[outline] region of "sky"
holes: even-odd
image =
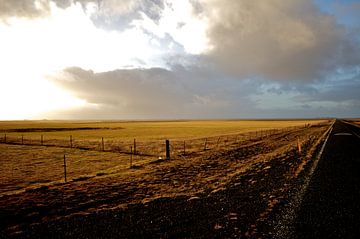
[[[187,0],[0,0],[0,120],[49,119],[210,119],[279,118],[360,117],[360,13],[360,0]]]

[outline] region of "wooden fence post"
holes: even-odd
[[[132,168],[133,152],[133,148],[134,147],[130,146],[130,168]]]
[[[204,147],[204,151],[208,150],[207,149],[207,137],[205,140]]]
[[[104,138],[102,136],[102,151],[104,151]]]
[[[301,145],[299,137],[297,137],[297,143],[299,155],[301,154]]]
[[[185,141],[184,139],[183,146],[183,153],[185,156],[186,152],[186,146]]]
[[[41,145],[43,145],[43,135],[41,135]]]
[[[169,140],[167,140],[165,141],[166,145],[166,159],[169,160],[170,158],[170,144]]]
[[[136,149],[136,139],[134,139],[133,148],[133,152],[135,156],[137,152]]]
[[[64,174],[65,184],[67,181],[67,177],[66,164],[66,157],[64,154],[64,166],[63,164],[64,168]]]
[[[216,147],[218,147],[219,146],[220,138],[219,136],[218,138]]]

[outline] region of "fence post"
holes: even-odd
[[[301,145],[299,137],[297,137],[297,143],[299,155],[301,154]]]
[[[207,138],[205,138],[204,149],[205,152],[207,149]]]
[[[133,154],[133,149],[131,145],[130,148],[130,168],[132,168],[132,164]]]
[[[170,145],[169,140],[164,141],[166,142],[166,159],[168,159],[169,161],[170,157]]]
[[[220,138],[219,136],[218,138],[216,147],[218,147],[219,146]]]
[[[43,135],[41,135],[41,145],[43,145]]]
[[[24,141],[23,134],[21,140],[23,146]]]
[[[7,139],[6,134],[5,132],[4,139],[4,143],[6,143]]]
[[[136,139],[134,139],[133,148],[133,152],[135,156],[136,154]]]
[[[185,141],[184,139],[183,146],[183,153],[185,156],[186,152],[186,146]]]
[[[63,164],[64,168],[64,174],[65,184],[67,182],[67,178],[66,163],[66,157],[64,153],[64,166]]]
[[[72,143],[73,139],[72,141],[72,135],[70,135],[70,148],[74,147],[73,146],[73,141]]]
[[[102,136],[102,151],[104,151],[104,138]]]

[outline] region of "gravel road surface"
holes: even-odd
[[[293,235],[298,238],[359,238],[360,232],[360,138],[360,128],[342,121],[338,120],[335,123],[321,158],[313,175],[303,199],[295,220],[293,223]]]

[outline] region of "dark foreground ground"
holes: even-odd
[[[360,238],[360,137],[360,128],[341,121],[336,121],[332,132],[329,138],[320,161],[307,190],[304,197],[296,219],[293,225],[293,237],[302,238]]]
[[[21,238],[282,238],[336,237],[341,238],[354,238],[360,230],[356,227],[359,214],[359,164],[359,140],[355,135],[336,135],[334,134],[358,130],[337,120],[320,161],[318,156],[328,131],[329,125],[316,128],[307,128],[277,135],[267,139],[201,159],[197,164],[182,163],[171,168],[160,167],[158,171],[152,172],[153,176],[160,175],[159,183],[164,187],[168,184],[175,188],[185,186],[198,175],[208,172],[206,184],[199,186],[203,189],[194,195],[174,195],[162,196],[154,200],[131,203],[137,196],[140,189],[143,196],[155,194],[155,190],[150,191],[155,180],[147,182],[145,189],[136,183],[126,191],[121,187],[125,182],[116,182],[116,186],[104,185],[96,193],[90,194],[78,203],[66,195],[74,186],[78,191],[80,186],[75,183],[57,187],[48,187],[26,192],[13,196],[0,197],[0,237]],[[86,187],[85,192],[91,191],[91,182],[97,182],[101,179],[94,179],[80,185]],[[300,153],[296,144],[296,139],[300,136],[304,139]],[[125,198],[129,201],[124,207],[112,207],[121,204]],[[51,195],[57,194],[62,200],[52,200]],[[106,210],[89,210],[107,205]],[[15,203],[23,196],[22,205]],[[230,178],[224,185],[219,181]],[[119,194],[112,195],[117,189]],[[191,177],[187,176],[191,171]]]

